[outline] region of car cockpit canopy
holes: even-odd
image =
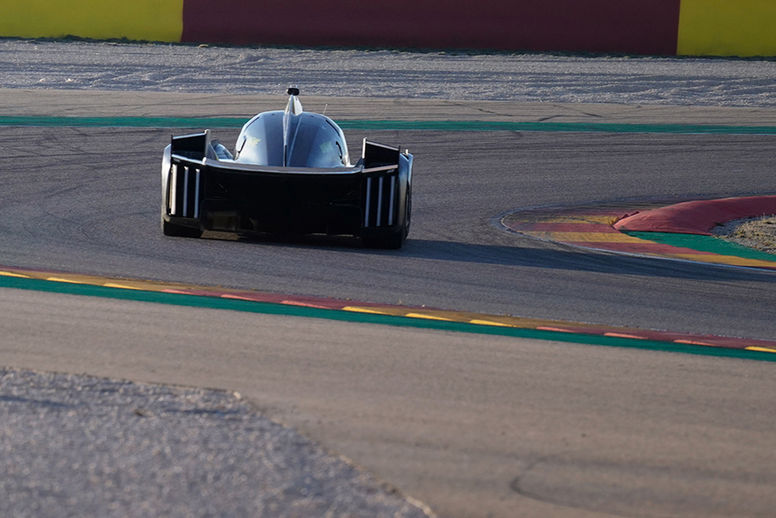
[[[259,165],[283,167],[338,168],[350,167],[347,145],[343,132],[333,121],[324,115],[304,112],[300,103],[296,96],[298,89],[289,88],[290,99],[285,111],[273,111],[261,113],[246,123],[237,139],[235,161]]]

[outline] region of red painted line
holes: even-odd
[[[242,295],[237,295],[226,293],[220,295],[221,298],[240,300],[250,301],[253,302],[258,302],[254,299],[256,298],[241,296]]]
[[[321,297],[297,296],[282,294],[275,294],[260,292],[248,292],[241,290],[198,290],[192,290],[185,293],[206,296],[218,296],[224,298],[231,298],[255,302],[289,305],[322,309],[340,310],[345,306],[355,304],[364,307],[370,307],[376,305],[365,303],[351,303],[337,299]]]
[[[674,343],[685,344],[693,345],[710,346],[714,346],[714,344],[706,342],[698,341],[699,340],[680,339],[676,339],[678,340],[673,340]]]
[[[219,290],[215,291],[203,291],[198,294],[205,296],[218,296],[226,298],[238,298],[242,300],[246,300],[255,302],[274,303],[281,303],[285,297],[282,295],[278,295],[260,292],[249,292],[241,290]]]
[[[611,337],[628,338],[632,339],[645,340],[646,338],[647,337],[632,334],[615,332],[606,332],[602,334],[605,336]]]
[[[342,309],[342,305],[343,304],[339,303],[336,308],[331,305],[321,304],[317,304],[305,301],[295,300],[283,300],[279,302],[282,304],[290,305],[320,309]]]

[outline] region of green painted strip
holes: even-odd
[[[478,131],[579,132],[646,133],[699,134],[750,134],[771,135],[776,134],[776,126],[737,126],[715,125],[653,124],[575,123],[527,122],[483,121],[425,121],[383,120],[341,120],[337,122],[343,129],[356,130]],[[21,116],[0,116],[0,126],[90,127],[142,127],[165,128],[239,128],[246,122],[247,118],[212,117],[75,117]]]
[[[0,288],[9,288],[147,302],[181,306],[240,311],[252,313],[317,318],[339,321],[377,324],[479,334],[554,341],[689,354],[706,356],[735,358],[776,362],[776,354],[741,349],[694,346],[674,343],[580,334],[564,333],[531,329],[480,325],[458,322],[442,321],[324,309],[222,298],[114,288],[93,285],[68,283],[4,276],[0,276]]]
[[[722,255],[773,262],[776,267],[776,255],[754,249],[713,236],[689,234],[654,232],[643,232],[627,231],[623,233],[633,237],[672,246],[687,248],[694,250]]]

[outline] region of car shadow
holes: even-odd
[[[592,250],[563,245],[552,247],[529,247],[475,244],[451,241],[408,239],[402,249],[397,251],[374,251],[378,253],[390,253],[422,259],[498,265],[505,266],[594,272],[599,273],[636,275],[701,280],[725,280],[766,282],[771,283],[776,282],[776,271],[759,270],[755,268],[737,268],[713,264],[620,254],[613,252]]]
[[[232,240],[266,246],[277,246],[307,248],[311,247],[337,251],[349,251],[391,257],[407,257],[419,259],[503,266],[593,272],[598,273],[687,279],[693,280],[742,281],[776,283],[776,272],[751,268],[740,268],[689,261],[669,260],[661,258],[620,254],[614,252],[593,250],[561,244],[534,247],[476,244],[454,241],[408,238],[403,247],[397,250],[365,248],[360,239],[347,236],[245,234],[218,233],[206,233],[205,238]]]

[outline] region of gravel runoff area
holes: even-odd
[[[262,417],[237,394],[211,390],[158,386],[77,375],[46,373],[0,368],[0,456],[4,473],[0,480],[0,516],[26,517],[243,516],[358,516],[423,517],[429,514],[420,504],[414,503],[338,457],[332,456],[293,430]]]
[[[0,39],[0,86],[10,88],[83,89],[220,93],[225,94],[278,94],[290,84],[298,84],[307,95],[350,97],[382,97],[533,102],[776,107],[773,86],[776,82],[776,60],[673,57],[588,56],[541,54],[382,50],[201,46],[177,44],[133,43]]]
[[[747,219],[735,220],[716,227],[712,230],[713,234],[730,241],[766,252],[776,254],[776,215],[764,216],[766,217]]]

